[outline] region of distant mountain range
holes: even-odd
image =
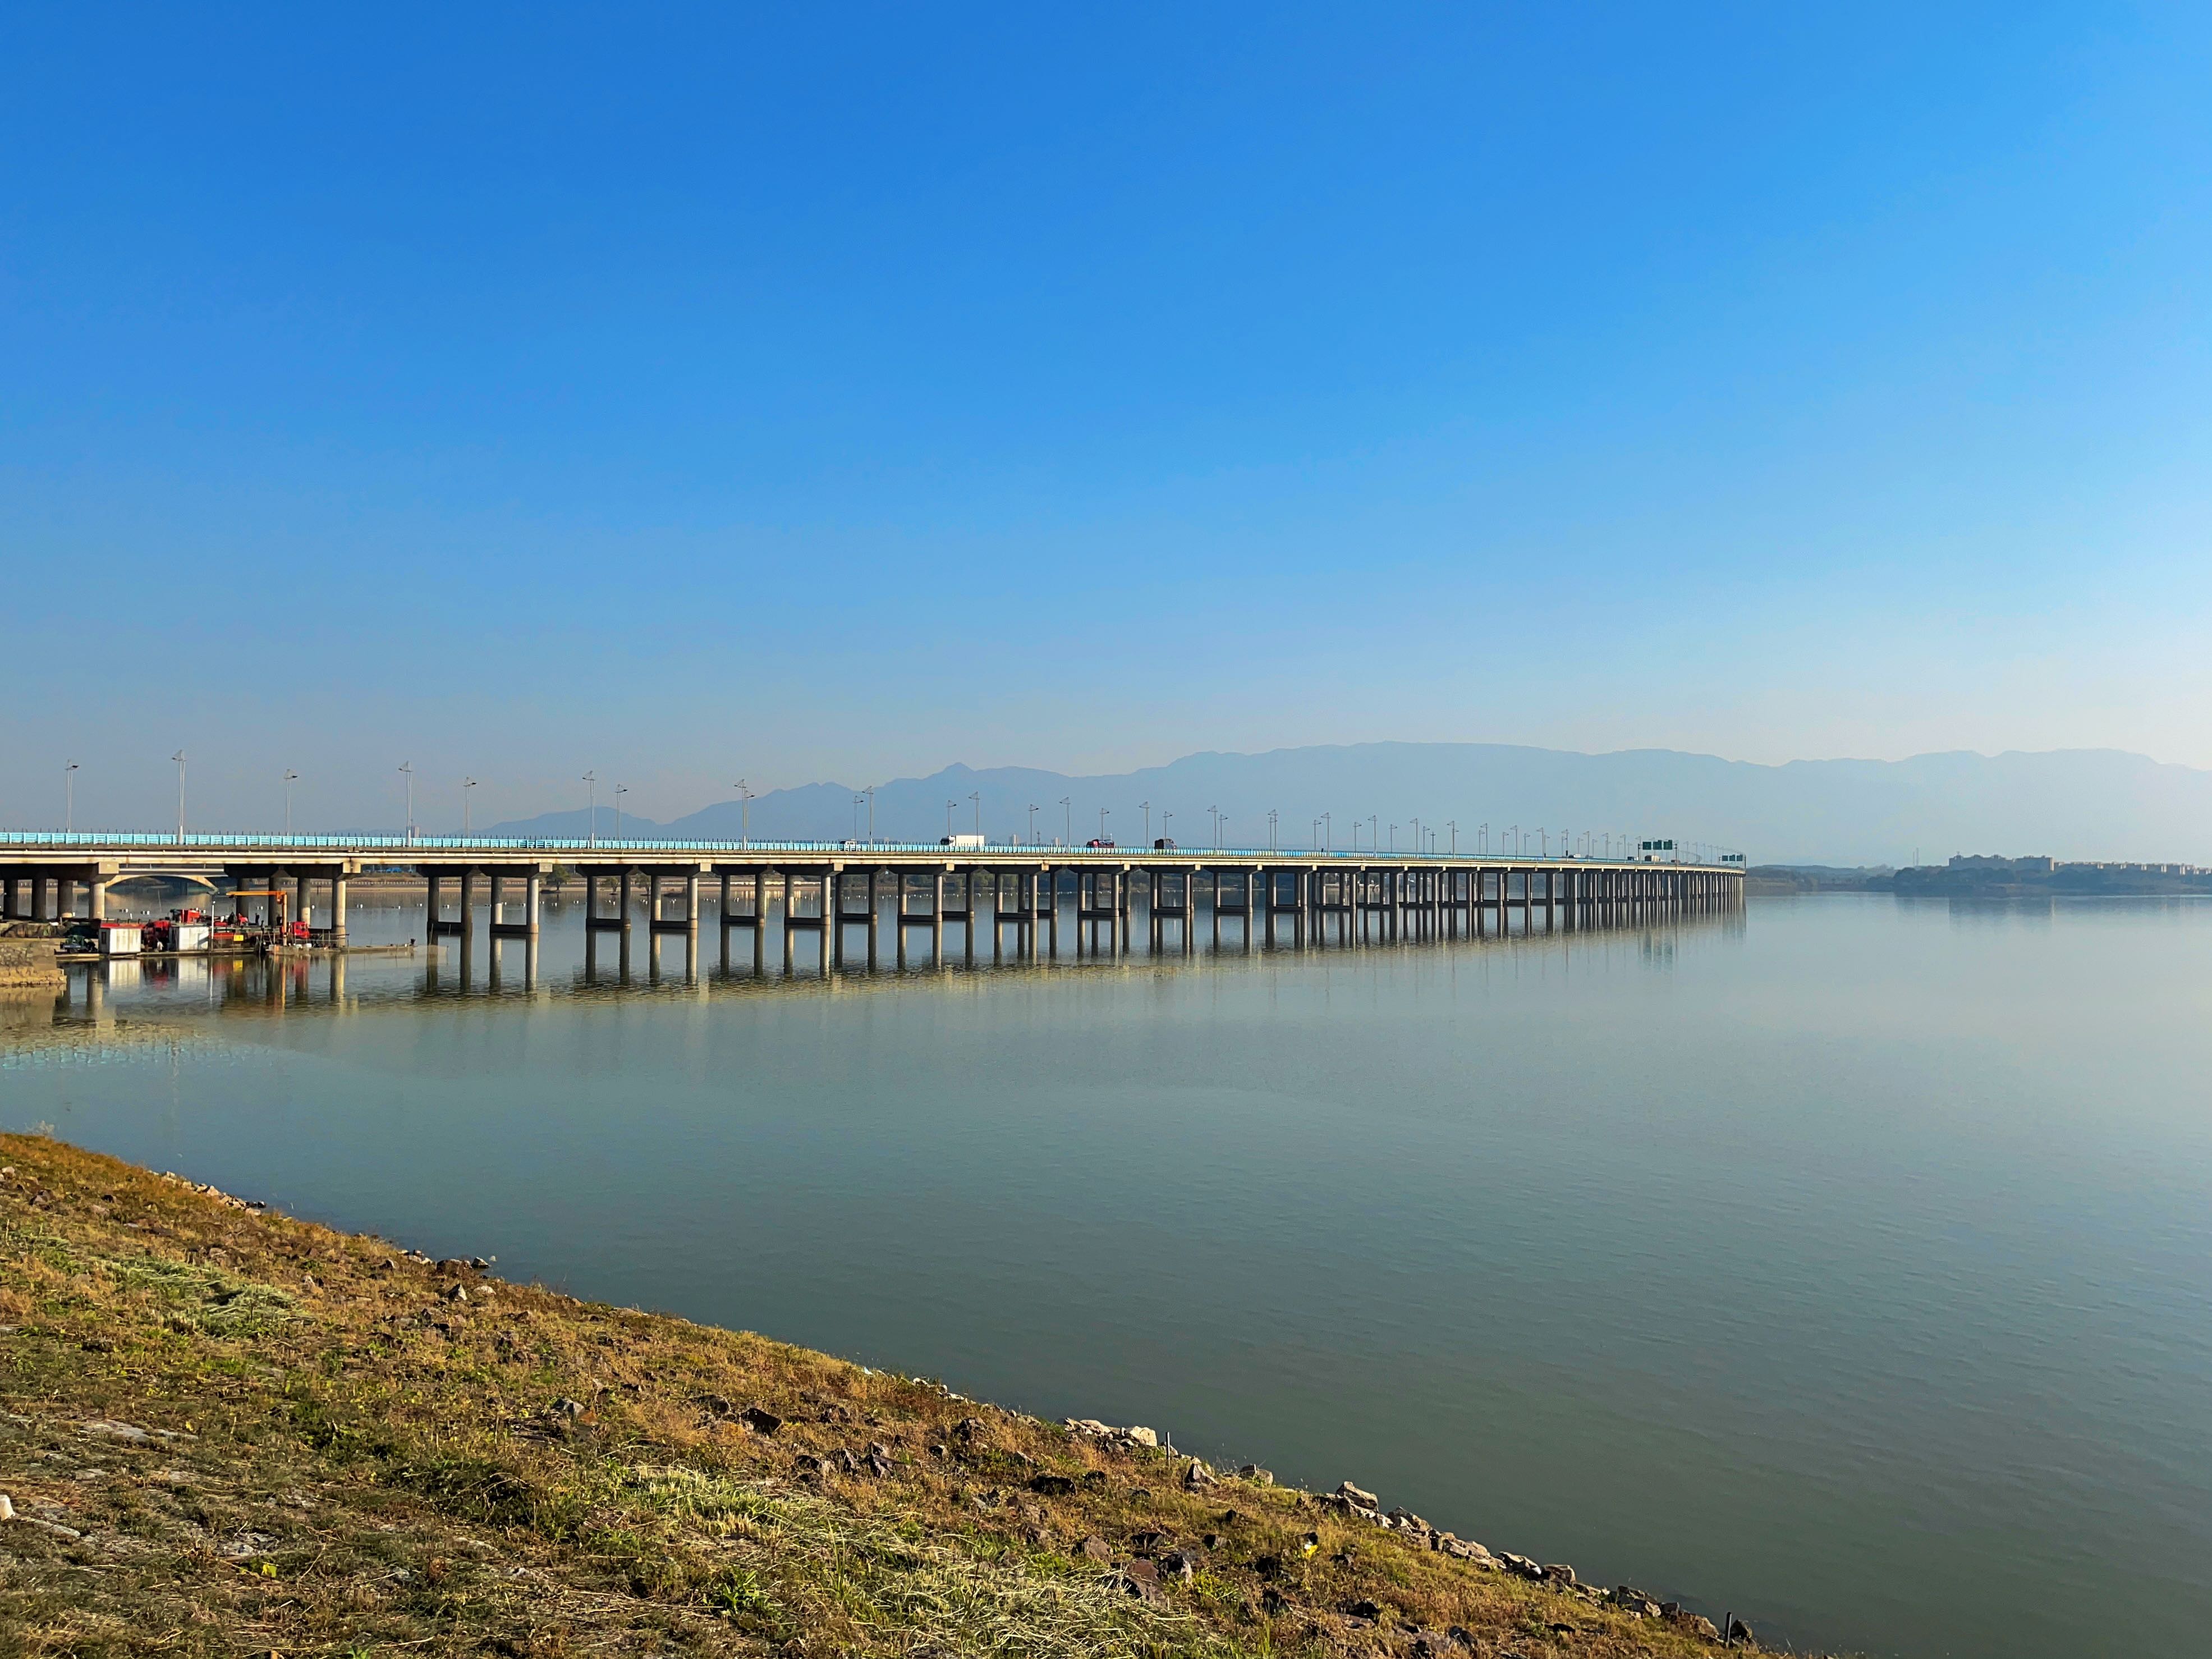
[[[981,828],[990,839],[1086,839],[1104,831],[1127,846],[1151,833],[1195,848],[1214,844],[1212,807],[1224,816],[1224,844],[1246,846],[1273,845],[1310,847],[1324,813],[1330,843],[1412,847],[1415,817],[1441,848],[1500,849],[1512,833],[1558,851],[1561,836],[1668,837],[1743,851],[1753,863],[1903,864],[1940,861],[1954,852],[2051,855],[2064,860],[2172,860],[2212,863],[2212,773],[2115,750],[1929,754],[1899,761],[1800,761],[1770,766],[1657,749],[1592,755],[1504,744],[1376,743],[1279,750],[1255,755],[1203,753],[1134,772],[1085,777],[1027,769],[951,767],[929,776],[882,783],[873,792],[874,834],[885,840],[926,841]],[[750,804],[750,834],[761,839],[836,839],[867,832],[866,806],[854,807],[853,784],[823,782],[767,793]],[[624,815],[624,836],[738,839],[741,806],[729,799],[664,824]],[[571,810],[494,825],[497,834],[582,836],[588,815]],[[600,811],[599,833],[612,834],[612,813]]]

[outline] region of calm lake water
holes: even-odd
[[[2181,902],[1976,908],[1847,896],[1754,902],[1742,918],[1606,935],[761,981],[711,971],[684,975],[681,938],[665,941],[656,982],[640,934],[630,985],[582,982],[579,913],[553,908],[530,984],[515,942],[474,958],[353,956],[335,1000],[326,963],[301,977],[120,969],[96,998],[82,973],[60,1006],[15,1006],[0,1030],[0,1127],[28,1127],[441,1255],[495,1254],[504,1273],[790,1339],[1040,1413],[1156,1425],[1184,1449],[1323,1487],[1349,1478],[1468,1536],[1748,1619],[1770,1641],[1880,1654],[2033,1656],[2204,1651],[2212,1602],[2212,908]],[[365,904],[355,939],[420,934],[421,913]]]

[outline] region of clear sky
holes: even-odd
[[[64,761],[78,759],[78,822],[164,823],[184,746],[203,824],[272,823],[294,768],[302,823],[396,823],[401,760],[422,777],[424,823],[459,820],[458,778],[478,775],[477,821],[570,804],[588,767],[660,817],[756,787],[1012,763],[1092,770],[1220,749],[1396,737],[1694,749],[1751,759],[2107,744],[2212,766],[2212,10],[2014,3],[1973,6],[1061,6],[0,7],[0,823],[57,821]]]

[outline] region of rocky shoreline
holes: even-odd
[[[1696,1655],[1756,1645],[1741,1620],[1728,1629],[1632,1587],[1584,1584],[1572,1569],[1456,1536],[1348,1480],[1328,1493],[1280,1486],[1261,1466],[1217,1470],[1144,1427],[1042,1420],[912,1379],[677,1318],[598,1306],[490,1276],[489,1257],[434,1261],[374,1237],[335,1234],[182,1177],[156,1176],[36,1136],[0,1136],[0,1312],[11,1364],[0,1385],[0,1623],[30,1633],[24,1653],[493,1652],[555,1659],[605,1650],[878,1656],[1016,1651],[1036,1659],[1448,1655],[1458,1659]]]

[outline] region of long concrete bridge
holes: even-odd
[[[1518,912],[1522,932],[1600,927],[1741,907],[1742,863],[1403,853],[990,845],[965,837],[945,843],[623,841],[496,837],[121,834],[0,831],[0,892],[8,918],[106,917],[112,884],[146,875],[216,881],[267,897],[270,919],[328,916],[319,940],[344,944],[348,878],[367,872],[410,872],[428,882],[429,933],[471,940],[481,894],[491,936],[537,937],[547,881],[580,882],[586,929],[631,927],[641,906],[648,929],[697,934],[704,884],[714,884],[720,928],[750,931],[757,966],[774,931],[787,967],[795,931],[821,933],[823,969],[844,959],[848,932],[865,928],[871,964],[887,927],[902,963],[910,931],[925,931],[931,958],[942,959],[946,924],[959,924],[971,959],[980,929],[1017,928],[1016,950],[1057,953],[1063,920],[1073,926],[1078,952],[1127,949],[1133,915],[1140,914],[1152,949],[1192,949],[1203,917],[1218,943],[1224,920],[1270,944],[1285,930],[1297,945],[1507,933]]]

